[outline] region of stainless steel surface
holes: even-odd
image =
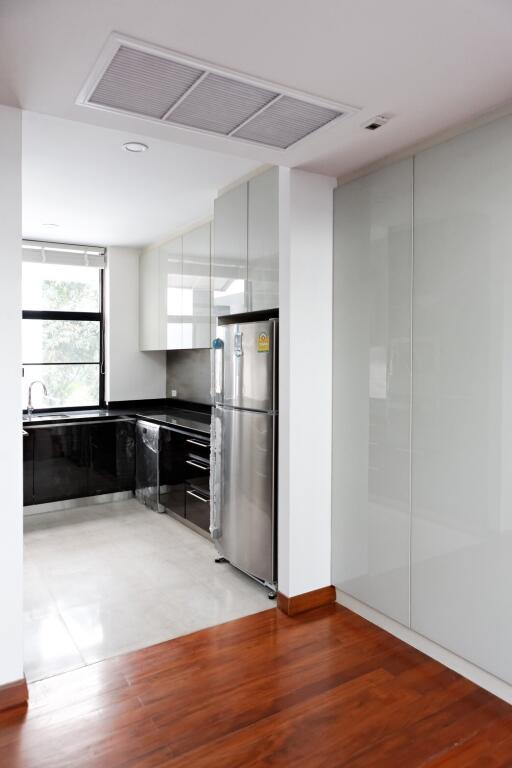
[[[59,511],[88,506],[132,499],[134,494],[130,491],[119,492],[79,498],[24,506],[23,510],[24,516],[29,516],[52,511]]]
[[[206,498],[198,494],[197,492],[190,490],[187,489],[186,492],[187,495],[191,496],[204,503],[209,503],[209,498],[206,497]]]
[[[200,442],[196,440],[192,439],[187,439],[186,442],[190,444],[205,448],[209,447],[209,445],[208,443]]]
[[[159,511],[159,425],[140,420],[136,425],[136,486],[135,495],[142,503],[151,508]]]
[[[275,492],[274,471],[277,417],[272,413],[248,411],[219,406],[215,408],[214,419],[215,449],[213,491],[212,532],[219,553],[241,570],[268,584],[274,583],[276,579],[274,549],[275,505]]]
[[[47,394],[47,389],[45,384],[40,380],[35,380],[30,383],[28,390],[28,397],[27,412],[29,416],[32,414],[34,409],[32,405],[32,387],[36,384],[40,384],[43,388],[44,395],[46,398]]]
[[[275,381],[275,351],[277,343],[277,322],[273,320],[260,321],[219,326],[219,337],[223,342],[223,370],[222,381],[217,381],[215,388],[215,403],[236,408],[263,411],[274,411],[277,407]],[[216,380],[220,378],[218,357],[215,362],[216,368]]]
[[[50,422],[44,423],[35,423],[29,420],[25,420],[22,425],[27,429],[41,429],[50,428],[55,426],[64,427],[81,426],[94,424],[95,425],[121,421],[136,422],[135,418],[126,417],[118,416],[120,417],[109,418],[105,418],[90,420],[68,421],[64,423],[54,423]]]
[[[186,464],[193,466],[197,468],[202,469],[204,470],[209,468],[209,464],[207,462],[203,463],[200,463],[196,461],[192,460],[188,459],[190,460],[186,460]]]

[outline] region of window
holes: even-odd
[[[42,387],[33,387],[32,402],[34,408],[54,409],[102,406],[104,399],[103,334],[103,249],[89,249],[78,246],[63,246],[25,242],[23,246],[22,299],[22,348],[23,362],[22,395],[24,408],[27,408],[29,384],[40,379],[45,385],[48,393],[45,397]]]

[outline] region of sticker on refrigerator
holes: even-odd
[[[270,339],[269,334],[265,332],[261,332],[258,337],[257,352],[270,352]]]

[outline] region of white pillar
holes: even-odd
[[[0,510],[0,686],[23,679],[23,638],[22,631],[23,609],[22,575],[23,571],[22,463],[21,342],[21,113],[19,109],[0,106],[0,250],[0,323],[2,366],[0,377],[0,401],[2,405],[2,432],[0,442],[0,483],[2,499]]]
[[[332,420],[332,304],[333,268],[333,190],[337,181],[333,178],[297,170],[281,168],[279,200],[280,342],[279,429],[278,567],[279,591],[290,597],[331,585],[331,442]]]

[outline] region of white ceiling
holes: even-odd
[[[171,144],[213,150],[257,162],[277,163],[334,175],[345,175],[512,99],[512,3],[508,0],[258,0],[144,0],[43,0],[0,0],[0,103],[17,105],[32,111],[155,138]],[[130,117],[89,109],[74,102],[111,32],[115,31],[244,73],[328,99],[363,108],[354,117],[336,122],[284,152],[238,143],[225,138],[199,134]],[[362,130],[361,124],[380,112],[395,115],[386,126],[373,133]]]
[[[160,240],[173,231],[212,214],[212,203],[218,189],[253,170],[257,165],[254,161],[120,131],[29,112],[23,113],[23,194],[23,235],[27,238],[104,245],[143,245]],[[122,150],[123,143],[139,139],[149,144],[149,150],[139,155]],[[58,223],[58,228],[45,227],[44,223]]]

